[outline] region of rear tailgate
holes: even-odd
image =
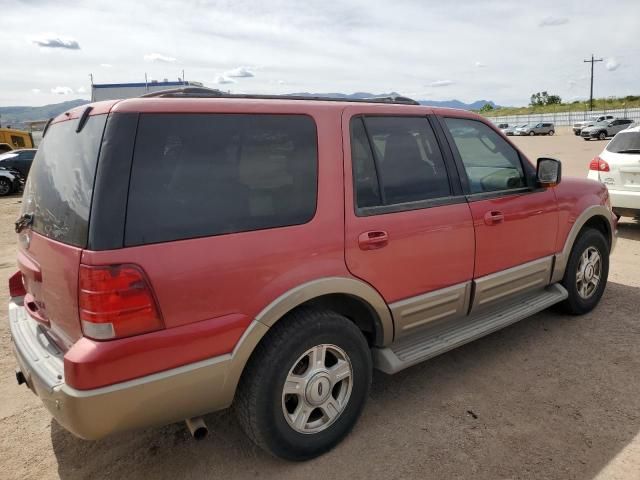
[[[614,138],[607,146],[601,157],[609,164],[610,171],[601,173],[601,177],[611,190],[618,190],[636,192],[640,192],[640,132],[636,131],[618,133]]]
[[[36,233],[25,233],[31,237],[28,241],[29,247],[25,248],[27,241],[21,241],[18,253],[18,266],[23,275],[23,279],[27,294],[24,299],[24,307],[30,316],[50,330],[60,347],[66,350],[82,335],[78,315],[77,295],[78,279],[78,271],[82,249],[54,241]]]
[[[47,131],[34,160],[23,195],[22,219],[27,219],[28,228],[22,230],[19,235],[18,265],[22,273],[26,291],[24,305],[28,314],[50,331],[62,348],[66,349],[82,336],[78,312],[78,276],[81,254],[87,244],[89,216],[98,156],[107,115],[101,112],[83,119],[75,115],[67,115],[71,119],[52,123]]]

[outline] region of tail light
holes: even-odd
[[[21,270],[12,275],[9,279],[9,287],[10,297],[21,297],[26,295],[26,290],[23,281],[23,276]]]
[[[79,313],[84,335],[90,338],[101,340],[126,337],[162,329],[164,325],[152,290],[144,272],[137,265],[124,264],[120,265],[100,266],[81,265],[79,275]]]
[[[598,156],[595,156],[590,163],[589,168],[591,170],[597,171],[606,172],[610,171],[609,164]]]

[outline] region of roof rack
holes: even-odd
[[[342,102],[399,104],[410,105],[420,105],[419,102],[407,97],[397,95],[359,99],[353,99],[334,97],[311,96],[297,95],[271,95],[249,94],[236,94],[226,93],[220,90],[203,87],[183,87],[152,92],[140,96],[140,98],[224,98],[257,99],[304,100]]]

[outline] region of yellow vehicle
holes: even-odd
[[[7,128],[0,128],[0,153],[8,150],[22,148],[34,148],[34,143],[32,135],[30,132]]]

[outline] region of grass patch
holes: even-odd
[[[488,117],[512,115],[549,113],[560,112],[589,111],[589,101],[576,101],[571,103],[565,103],[554,105],[518,107],[506,107],[480,113]],[[627,96],[627,97],[611,99],[594,99],[593,106],[593,110],[608,110],[628,108],[640,108],[640,96]]]

